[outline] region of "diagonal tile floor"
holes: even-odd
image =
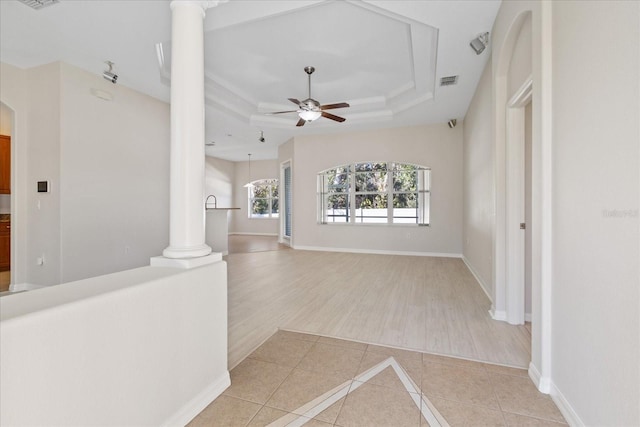
[[[231,386],[192,421],[188,427],[213,426],[291,426],[367,426],[431,426],[559,426],[567,424],[549,396],[539,393],[529,379],[526,370],[460,359],[280,330],[231,371]]]

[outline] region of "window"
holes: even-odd
[[[278,189],[278,179],[266,179],[252,182],[248,189],[249,218],[278,218],[279,214]]]
[[[318,176],[319,223],[384,224],[406,224],[429,225],[430,185],[430,168],[411,164],[388,162],[365,162],[341,166],[321,172]]]

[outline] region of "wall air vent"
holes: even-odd
[[[442,77],[440,80],[440,86],[448,86],[457,84],[459,75],[454,75],[456,76],[452,76]]]
[[[20,0],[18,1],[36,10],[42,9],[43,8],[54,4],[59,3],[59,0]]]

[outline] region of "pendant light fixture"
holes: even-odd
[[[249,160],[249,165],[248,163],[249,171],[249,182],[243,186],[246,188],[251,188],[255,185],[252,184],[251,177],[252,179],[251,170],[251,153],[248,154]]]

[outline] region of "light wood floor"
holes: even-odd
[[[340,253],[291,250],[231,254],[227,256],[229,285],[229,368],[236,366],[278,328],[459,357],[526,368],[530,359],[531,334],[524,326],[514,326],[491,319],[488,313],[490,302],[461,259]]]

